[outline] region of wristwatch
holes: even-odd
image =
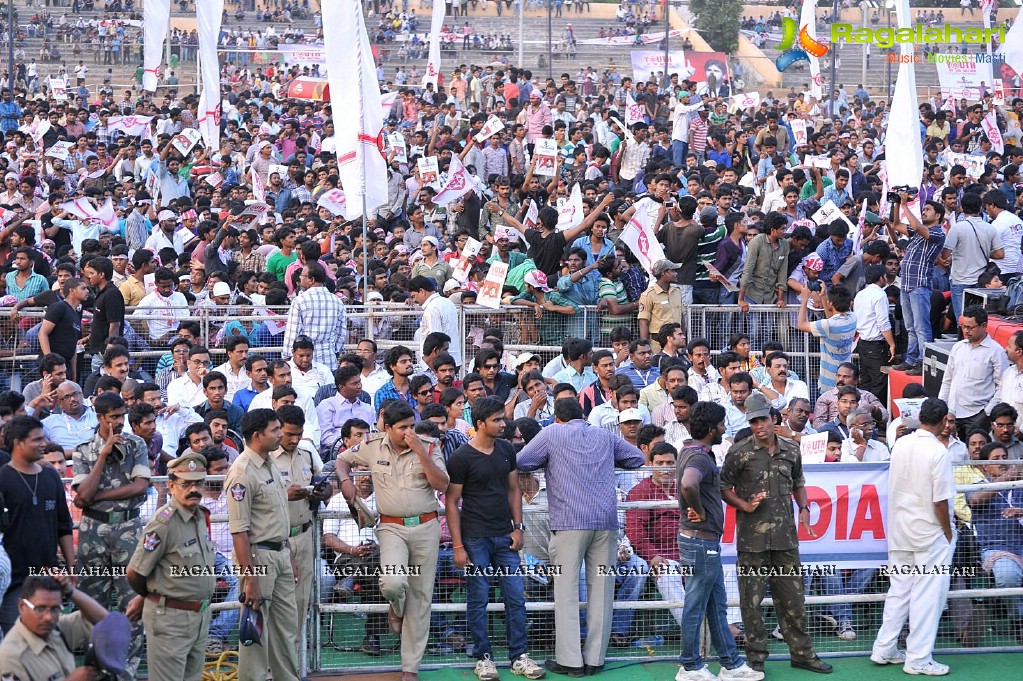
[[[516,523],[512,525],[514,530],[524,531],[525,527],[524,523]]]
[[[810,512],[810,507],[807,505],[803,506],[801,506],[799,510],[804,510],[808,512]]]

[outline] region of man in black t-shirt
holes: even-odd
[[[491,656],[491,645],[489,640],[487,608],[492,577],[497,575],[505,606],[505,621],[512,672],[530,679],[540,679],[547,673],[527,655],[525,594],[518,553],[523,544],[522,508],[514,448],[508,441],[500,439],[505,430],[504,405],[500,399],[480,398],[472,408],[472,419],[476,432],[474,438],[453,453],[448,462],[449,485],[445,497],[447,517],[453,543],[455,565],[466,570],[466,616],[474,641],[477,660],[475,672],[480,681],[496,681],[500,678]]]
[[[123,296],[117,288],[111,284],[114,270],[112,262],[108,257],[98,256],[88,261],[83,270],[83,276],[89,285],[97,289],[97,295],[94,303],[93,316],[88,349],[89,353],[99,355],[103,353],[107,338],[115,336],[122,336],[125,314],[125,305]]]
[[[4,446],[12,455],[11,464],[0,468],[0,492],[10,515],[10,525],[3,537],[3,545],[11,561],[11,584],[4,595],[0,613],[0,628],[7,633],[19,618],[18,604],[22,584],[31,571],[58,566],[58,548],[64,558],[67,569],[72,570],[75,564],[75,554],[72,541],[73,525],[60,475],[53,467],[42,461],[46,439],[41,422],[33,417],[19,415],[6,424],[4,431]]]
[[[712,637],[719,657],[731,678],[764,679],[762,663],[750,669],[739,654],[727,620],[726,599],[720,544],[724,522],[724,508],[719,487],[719,475],[712,447],[721,443],[725,430],[725,408],[714,402],[699,402],[691,408],[688,425],[692,438],[681,451],[676,466],[681,516],[679,524],[680,561],[684,569],[691,570],[686,579],[686,593],[682,617],[682,645],[680,678],[698,678],[701,670],[706,674],[707,667],[700,654],[700,626],[706,614],[709,626],[716,629]],[[723,670],[723,678],[729,677]]]
[[[63,299],[48,306],[38,336],[41,355],[55,353],[63,357],[67,361],[69,381],[77,381],[77,358],[76,347],[82,331],[81,306],[90,293],[87,284],[80,278],[72,277],[63,284]]]

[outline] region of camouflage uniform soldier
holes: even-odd
[[[737,509],[736,530],[737,566],[741,613],[747,639],[746,650],[750,668],[760,672],[768,655],[766,630],[761,613],[761,603],[769,582],[781,631],[789,647],[792,667],[830,674],[832,666],[818,658],[806,629],[803,583],[798,545],[799,540],[792,511],[792,498],[798,503],[800,522],[813,534],[808,522],[810,518],[799,447],[795,442],[776,436],[771,415],[771,404],[759,393],[746,401],[747,417],[754,436],[731,446],[721,470],[720,483],[723,501]]]
[[[145,442],[137,436],[123,433],[126,409],[123,399],[117,394],[103,393],[93,400],[99,423],[94,439],[77,447],[73,456],[73,488],[76,492],[75,505],[83,509],[79,530],[77,568],[86,573],[79,581],[79,587],[107,610],[127,612],[134,593],[124,573],[141,535],[140,508],[146,499],[150,476],[149,458]],[[142,654],[144,639],[141,621],[135,621],[125,678],[135,678]]]
[[[190,451],[167,465],[170,501],[157,512],[144,529],[144,536],[137,546],[129,566],[127,578],[137,593],[145,599],[142,617],[148,637],[147,656],[148,677],[150,681],[200,681],[205,660],[205,651],[211,617],[208,607],[216,586],[215,565],[216,547],[209,535],[209,511],[200,505],[206,473],[206,460],[199,454]]]

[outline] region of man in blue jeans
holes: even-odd
[[[976,287],[979,278],[991,260],[1003,260],[1005,252],[994,228],[981,216],[982,198],[977,192],[964,193],[960,203],[963,213],[962,219],[954,224],[948,234],[941,254],[943,259],[952,258],[950,273],[952,305],[957,323],[963,312],[965,288]]]
[[[475,674],[482,681],[499,681],[500,677],[491,655],[487,610],[492,576],[497,577],[505,607],[505,622],[512,673],[531,679],[541,679],[547,672],[527,655],[527,628],[524,587],[518,552],[523,544],[522,507],[514,447],[501,438],[505,430],[504,402],[494,398],[481,398],[472,406],[472,419],[477,435],[452,453],[447,464],[450,481],[445,496],[446,515],[452,538],[455,565],[466,571],[466,615],[474,646],[473,652],[477,659]]]
[[[908,344],[903,362],[892,369],[904,370],[910,375],[922,375],[922,354],[926,344],[932,341],[931,313],[932,275],[935,261],[945,243],[945,235],[941,225],[946,211],[940,203],[928,201],[921,208],[921,221],[910,211],[897,210],[894,230],[910,238],[900,269],[901,294],[900,301],[908,337]],[[904,204],[909,202],[906,192],[899,192],[900,199]]]
[[[724,512],[719,485],[719,475],[712,447],[721,443],[725,430],[725,408],[714,402],[699,402],[691,409],[689,427],[692,438],[680,452],[676,468],[676,478],[679,482],[679,503],[681,514],[679,534],[680,564],[690,571],[686,578],[686,593],[682,616],[681,666],[675,681],[695,681],[701,679],[743,679],[758,681],[764,678],[764,672],[751,669],[741,657],[729,628],[726,605],[727,599],[722,568],[720,539],[723,532]],[[705,614],[712,642],[723,667],[718,677],[713,674],[700,656],[700,630]]]

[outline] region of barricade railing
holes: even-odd
[[[303,671],[386,671],[399,669],[398,655],[387,634],[382,656],[372,658],[358,651],[367,616],[385,614],[388,606],[365,589],[353,591],[358,601],[340,602],[333,587],[345,573],[322,559],[324,533],[340,527],[337,523],[355,523],[343,502],[316,513],[312,530],[315,562],[309,610],[302,628],[301,643]],[[978,571],[977,578],[954,584],[949,594],[949,611],[935,647],[942,652],[999,652],[1020,650],[1010,628],[1012,615],[1004,613],[1006,601],[1023,598],[1023,588],[996,588],[991,577]],[[615,618],[630,618],[630,647],[609,647],[608,661],[676,660],[680,643],[676,612],[685,604],[682,592],[672,599],[662,589],[661,576],[654,574],[643,560],[622,570],[620,577],[641,579],[647,585],[626,595],[621,583],[614,601]],[[887,585],[885,577],[874,575],[869,587],[858,593],[832,595],[818,576],[828,574],[824,570],[810,582],[821,593],[809,592],[805,598],[809,628],[822,657],[867,654],[879,624]],[[450,544],[442,544],[431,616],[431,645],[422,668],[472,665],[472,659],[447,643],[455,635],[469,636],[465,628],[464,577],[451,561]],[[554,641],[552,590],[535,586],[527,572],[527,617],[529,621],[531,654],[541,658]],[[948,630],[955,612],[988,613],[977,639],[967,648]],[[836,640],[830,621],[821,614],[849,605],[861,636],[855,641]],[[500,598],[492,595],[487,610],[491,621],[490,636],[495,647],[503,647],[503,618],[492,616],[505,610]],[[738,622],[738,594],[735,565],[724,565],[730,622]],[[677,500],[619,502],[619,515],[636,510],[677,509]],[[523,503],[523,519],[528,529],[547,518],[545,502]],[[994,491],[1023,488],[1023,481],[958,486],[957,492]],[[166,490],[167,477],[152,477],[153,495],[144,508],[146,516],[155,512]],[[803,467],[809,485],[830,467],[844,464],[817,464]],[[240,603],[222,601],[209,606],[214,615],[241,608]],[[227,515],[218,514],[211,517],[213,533],[226,532]],[[771,653],[785,655],[787,650],[782,642],[769,638]],[[772,599],[763,600],[769,631],[773,625]],[[674,472],[672,467],[646,467],[641,473]],[[712,655],[706,635],[701,641],[704,656]],[[206,482],[221,485],[226,477],[209,476]],[[236,624],[227,646],[237,646]],[[846,570],[846,580],[853,580],[858,570]],[[873,566],[875,570],[886,562],[882,557]],[[364,471],[354,470],[353,476],[369,475]],[[586,604],[581,598],[581,608],[585,615]]]

